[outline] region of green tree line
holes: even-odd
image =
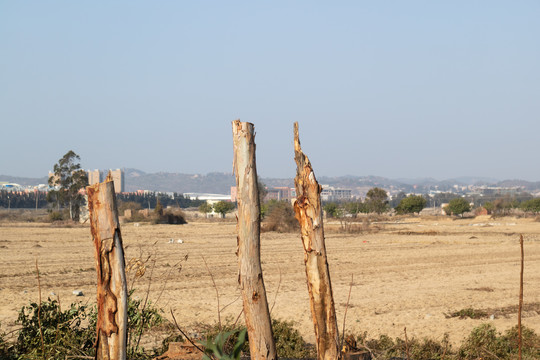
[[[474,195],[462,197],[454,193],[438,193],[433,196],[425,195],[407,195],[402,192],[395,195],[390,199],[384,189],[378,188],[372,188],[367,192],[365,200],[350,201],[342,202],[324,202],[323,207],[328,216],[336,218],[347,216],[355,217],[358,213],[375,213],[379,214],[387,212],[393,209],[399,214],[411,214],[418,213],[426,207],[439,207],[443,204],[448,204],[445,208],[448,214],[458,215],[460,216],[476,207],[485,207],[489,214],[498,215],[507,215],[514,209],[518,209],[530,213],[540,213],[540,198],[534,198],[530,193],[518,193],[513,195],[499,196],[492,195],[488,196],[482,196]]]
[[[121,193],[116,195],[117,199],[124,202],[129,202],[138,203],[143,208],[148,208],[153,209],[157,206],[158,199],[162,206],[166,208],[168,206],[184,208],[193,207],[197,207],[206,202],[202,200],[192,200],[186,197],[181,194],[175,193],[171,195],[167,194],[150,192],[141,194],[137,193]]]
[[[47,199],[47,192],[28,192],[30,193],[16,191],[0,190],[0,208],[36,208],[36,201],[37,203],[37,208],[46,208],[48,204]]]

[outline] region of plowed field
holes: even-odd
[[[402,336],[406,326],[408,336],[440,338],[447,332],[452,343],[458,343],[476,326],[483,322],[492,322],[501,331],[516,324],[520,267],[519,234],[523,232],[525,240],[525,301],[524,324],[540,332],[540,240],[540,223],[530,219],[503,218],[495,219],[487,217],[453,220],[446,217],[418,218],[394,218],[369,225],[373,232],[341,233],[338,224],[326,223],[327,250],[338,319],[341,328],[352,276],[354,280],[347,316],[348,331],[367,331],[371,338],[379,335]],[[164,310],[167,318],[171,308],[182,326],[188,329],[197,322],[212,323],[217,321],[217,300],[215,288],[203,260],[203,256],[216,282],[223,318],[237,318],[241,309],[240,291],[237,285],[237,267],[235,222],[191,222],[183,226],[167,225],[123,224],[122,230],[127,262],[137,258],[147,266],[144,276],[128,285],[136,289],[135,296],[143,297],[150,283],[150,299]],[[93,249],[89,226],[67,228],[35,223],[0,223],[0,321],[3,330],[13,328],[18,311],[22,306],[38,299],[38,288],[34,265],[37,259],[41,276],[42,297],[60,298],[62,305],[74,302],[94,303],[96,278]],[[303,249],[298,234],[263,233],[262,238],[262,263],[268,298],[274,317],[295,321],[308,342],[314,340],[303,263]],[[465,308],[485,310],[491,318],[476,320],[445,317],[448,313]],[[84,296],[73,296],[73,290],[83,290]]]

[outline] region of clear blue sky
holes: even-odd
[[[299,121],[301,142],[318,175],[376,175],[395,178],[478,176],[540,180],[540,1],[242,1],[0,1],[0,174],[35,177],[44,176],[57,160],[70,149],[79,154],[83,168],[133,167],[149,172],[207,173],[213,171],[232,171],[232,119],[255,123],[259,175],[266,177],[293,177],[295,172],[292,141],[293,121]]]

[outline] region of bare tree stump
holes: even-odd
[[[332,360],[339,358],[339,338],[333,297],[324,239],[323,220],[320,197],[321,187],[317,181],[309,160],[301,149],[298,131],[298,123],[294,123],[294,137],[295,159],[297,166],[297,174],[295,178],[296,195],[297,197],[294,203],[295,216],[301,226],[301,234],[304,250],[304,257],[311,311],[314,324],[318,359]]]
[[[96,360],[126,360],[127,336],[127,287],[125,273],[125,265],[123,247],[119,223],[113,182],[109,175],[105,182],[87,187],[88,201],[90,216],[91,231],[95,247],[95,254],[97,274],[97,303],[98,313],[96,330],[97,334],[96,345]]]
[[[251,359],[276,359],[277,355],[273,335],[270,316],[260,261],[260,205],[259,201],[255,154],[254,131],[253,124],[236,120],[232,122],[233,134],[234,158],[233,168],[236,175],[238,211],[237,226],[237,238],[238,248],[237,252],[239,264],[239,283],[242,291],[245,320],[249,338]]]

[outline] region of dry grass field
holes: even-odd
[[[402,336],[405,326],[409,337],[441,339],[448,332],[451,343],[459,343],[476,326],[483,322],[491,322],[501,331],[516,325],[519,284],[519,234],[523,233],[525,240],[525,301],[524,324],[540,333],[540,223],[530,219],[504,218],[494,219],[487,216],[471,219],[451,219],[447,217],[417,218],[392,218],[370,225],[377,231],[361,233],[341,233],[338,224],[326,223],[327,250],[338,319],[341,328],[352,276],[354,280],[347,316],[347,330],[357,332],[366,331],[371,338],[379,335]],[[240,292],[237,285],[235,222],[192,222],[186,225],[151,225],[127,223],[121,226],[127,261],[138,259],[146,264],[146,271],[143,277],[128,285],[136,289],[135,296],[144,296],[150,284],[149,298],[170,317],[169,310],[173,310],[182,327],[190,330],[196,323],[213,323],[217,321],[217,301],[215,288],[203,260],[204,256],[216,282],[223,318],[237,318],[241,309]],[[93,249],[89,226],[57,227],[43,223],[17,223],[1,222],[0,228],[0,321],[3,329],[13,328],[19,308],[39,298],[34,261],[40,264],[42,299],[59,297],[62,305],[74,302],[94,303],[96,278]],[[262,234],[262,264],[268,297],[273,317],[294,321],[308,342],[313,342],[313,328],[311,323],[303,262],[303,250],[298,234],[283,234],[271,232]],[[485,310],[492,318],[475,320],[471,319],[447,318],[447,314],[466,308]],[[83,290],[84,297],[73,296],[72,290]]]

